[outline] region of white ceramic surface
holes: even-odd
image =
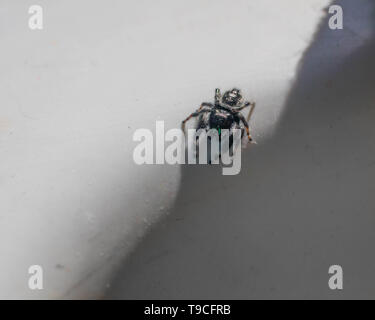
[[[153,222],[169,210],[179,189],[180,169],[174,166],[136,166],[131,158],[133,149],[132,134],[136,128],[154,128],[155,120],[165,120],[168,128],[178,127],[181,120],[204,101],[212,98],[214,87],[229,88],[235,86],[242,88],[246,97],[258,101],[253,126],[256,139],[261,146],[270,135],[281,114],[283,103],[295,77],[298,63],[304,51],[309,45],[328,0],[301,1],[295,0],[149,1],[94,1],[90,0],[38,1],[44,10],[44,30],[32,32],[28,27],[28,8],[34,1],[9,1],[0,3],[0,19],[2,50],[0,81],[0,247],[1,267],[0,274],[0,298],[99,298],[106,289],[115,266],[127,255]],[[30,291],[27,286],[28,267],[35,263],[44,268],[44,290]]]

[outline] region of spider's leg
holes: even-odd
[[[254,110],[255,106],[255,102],[250,102],[246,101],[243,105],[235,109],[236,111],[240,111],[244,109],[245,108],[250,106],[251,107],[249,111],[249,113],[246,120],[249,121],[252,114]]]
[[[247,107],[248,107],[254,103],[248,102],[250,101],[246,101],[238,107],[233,107],[233,109],[237,110],[235,111],[240,111]]]
[[[240,121],[244,124],[248,139],[250,141],[254,143],[255,143],[252,138],[250,134],[250,131],[248,123],[244,116],[240,113],[239,112],[235,115],[237,115]]]
[[[244,104],[238,107],[232,108],[235,109],[236,111],[240,111],[247,107],[251,105],[251,103],[247,101],[244,103]]]
[[[253,102],[249,104],[251,107],[249,111],[249,113],[247,117],[246,121],[249,122],[252,114],[255,108],[256,103],[254,102]]]
[[[203,102],[197,111],[199,111],[204,107],[208,107],[212,108],[213,106],[213,104],[212,103],[204,102]]]
[[[197,116],[205,113],[210,111],[210,108],[207,108],[207,106],[202,106],[201,104],[201,107],[196,111],[189,115],[186,119],[182,121],[182,129],[185,133],[185,123],[193,117],[197,117]]]

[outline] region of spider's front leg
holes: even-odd
[[[247,101],[244,103],[244,104],[238,107],[234,107],[236,111],[240,111],[247,107],[248,107],[253,104]]]
[[[238,111],[237,115],[240,121],[244,124],[247,135],[249,141],[255,144],[257,143],[253,140],[253,139],[250,134],[250,129],[247,121],[243,115],[239,112]]]
[[[250,104],[250,108],[249,113],[246,120],[248,121],[246,122],[249,122],[252,114],[255,108],[256,103],[255,102],[251,102]]]
[[[254,102],[252,102],[246,101],[243,105],[237,108],[236,107],[236,111],[240,111],[247,107],[250,107],[249,113],[246,119],[246,121],[249,121],[252,114],[255,108],[256,103]]]
[[[203,102],[197,111],[200,111],[203,107],[207,107],[212,108],[213,107],[212,103],[204,102]]]
[[[202,103],[199,109],[188,116],[186,119],[182,121],[182,129],[184,132],[185,134],[185,123],[193,117],[197,117],[197,116],[210,111],[212,107],[213,107],[211,103]]]

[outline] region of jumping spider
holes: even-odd
[[[197,129],[203,129],[207,130],[212,129],[217,129],[220,135],[221,129],[229,129],[231,133],[233,129],[237,129],[241,130],[241,138],[244,134],[244,129],[246,130],[247,136],[249,141],[255,143],[251,137],[248,122],[255,107],[255,102],[244,101],[239,89],[234,88],[230,91],[226,91],[222,97],[220,89],[215,89],[214,104],[206,102],[202,103],[199,109],[194,112],[183,121],[182,122],[182,128],[185,132],[185,123],[193,117],[199,116],[198,121]],[[240,111],[247,107],[250,107],[249,113],[246,119]]]

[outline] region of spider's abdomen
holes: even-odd
[[[233,115],[229,112],[225,110],[216,109],[211,112],[209,120],[209,124],[211,128],[230,129],[234,120],[234,119]]]

